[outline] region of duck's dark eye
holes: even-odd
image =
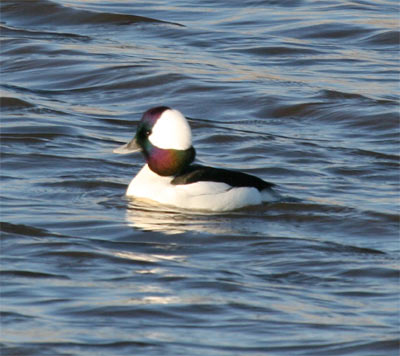
[[[140,125],[137,132],[137,137],[141,139],[145,139],[149,136],[150,136],[152,132],[150,128],[145,127],[145,125]]]

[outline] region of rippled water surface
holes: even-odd
[[[1,5],[1,160],[1,248],[1,355],[387,355],[399,354],[399,101],[399,4],[397,0],[352,1],[330,0],[323,1],[221,0],[216,1],[40,0],[2,0]],[[277,184],[281,193],[295,199],[221,214],[184,211],[130,201],[123,196],[128,183],[143,164],[142,156],[115,156],[111,150],[132,137],[142,112],[155,105],[169,105],[189,116],[199,163],[245,171]]]

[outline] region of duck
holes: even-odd
[[[270,202],[278,201],[281,197],[274,189],[275,184],[263,180],[257,177],[240,171],[216,168],[194,163],[196,155],[196,151],[192,144],[192,134],[188,121],[180,111],[166,106],[159,106],[148,109],[142,116],[133,139],[127,143],[113,150],[116,154],[126,154],[141,151],[145,159],[146,163],[128,185],[126,192],[127,197],[187,210],[228,211]]]

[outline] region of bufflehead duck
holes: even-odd
[[[222,211],[232,210],[252,205],[279,200],[281,196],[271,188],[275,185],[259,178],[245,173],[193,164],[195,157],[195,150],[192,145],[191,129],[185,117],[178,111],[165,106],[161,106],[150,109],[144,113],[138,125],[136,134],[132,141],[114,150],[114,153],[124,154],[138,151],[142,151],[147,163],[131,181],[126,192],[127,196],[156,202],[185,209],[199,210]]]

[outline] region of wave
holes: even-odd
[[[182,24],[160,20],[148,17],[126,14],[102,12],[98,12],[80,9],[64,6],[48,0],[34,0],[24,1],[23,7],[18,0],[4,1],[1,8],[2,18],[7,24],[10,22],[14,25],[34,25],[45,26],[53,24],[68,26],[73,25],[128,25],[138,23],[152,23],[165,24],[177,26],[183,26]]]
[[[27,101],[13,97],[0,97],[0,108],[3,109],[11,110],[24,109],[33,108],[36,106]]]

